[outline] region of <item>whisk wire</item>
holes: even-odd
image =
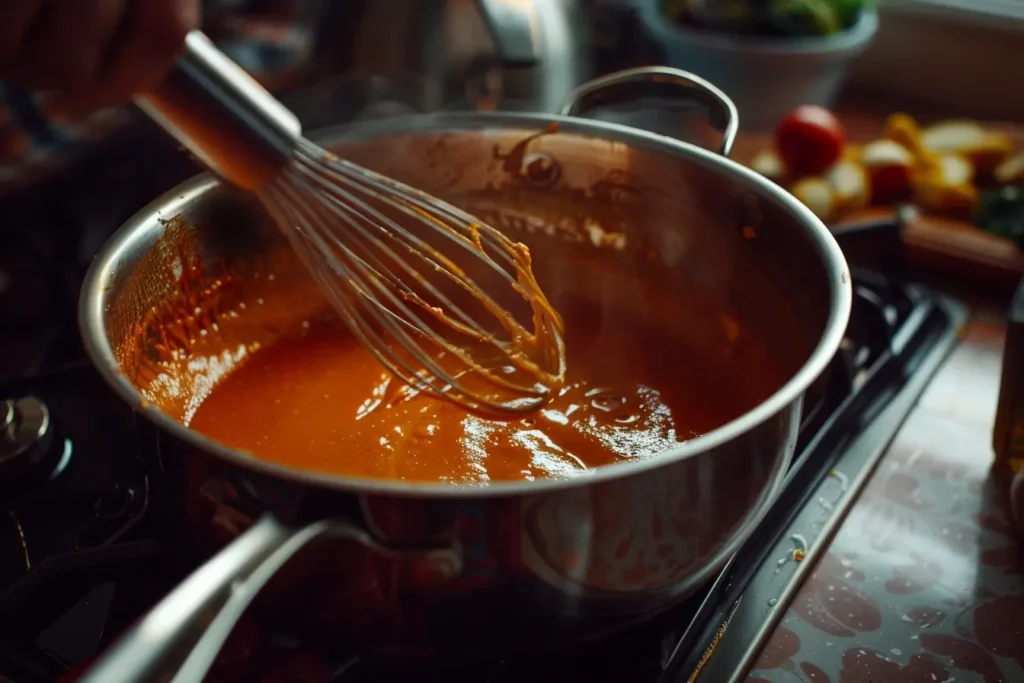
[[[346,219],[346,223],[358,232],[366,240],[377,241],[377,247],[415,279],[420,274],[410,266],[387,246],[387,240],[380,240],[366,230],[365,223],[375,226],[375,222],[371,216],[372,208],[351,194],[337,188],[328,188],[342,195],[340,199],[329,194],[325,198],[337,208],[342,216],[351,210],[364,220],[364,224]],[[461,330],[482,341],[487,332],[475,324],[472,318],[449,300],[435,288],[431,288],[430,294],[440,299],[445,307],[456,313],[466,327]],[[409,249],[438,271],[464,287],[471,286],[459,275],[444,267],[419,251]],[[379,227],[380,232],[391,235],[382,228],[387,227],[392,231],[400,231],[401,227],[385,216],[381,216],[376,220],[385,225]],[[411,296],[412,290],[398,278],[392,278],[390,283]],[[324,179],[318,177],[307,169],[303,169],[304,174],[308,174],[321,185],[326,185]],[[336,240],[337,245],[342,246],[341,240]],[[429,283],[423,282],[425,286],[430,287]]]
[[[412,331],[421,341],[425,335],[423,330],[428,324],[407,307],[403,306],[400,298],[396,297],[389,288],[373,287],[377,295],[370,291],[372,286],[365,280],[357,275],[359,269],[353,269],[351,280],[356,291],[364,297],[367,305],[378,308],[384,319],[377,321],[393,339],[408,348],[410,352],[417,350],[413,338],[409,336],[408,331]],[[441,366],[428,360],[429,356],[421,353],[414,353],[414,359],[433,373],[442,376],[449,383],[453,381],[453,377],[445,373]],[[476,362],[470,354],[458,354],[470,370],[489,375],[491,370]],[[373,275],[382,275],[376,267],[371,265],[357,255],[349,251],[349,255],[358,263],[362,265]],[[512,390],[520,389],[518,385],[507,381],[499,374],[490,378],[507,389]],[[392,307],[399,309],[400,314],[380,303],[379,296],[386,298]],[[391,322],[403,325],[402,329],[397,329]],[[334,293],[344,298],[344,294]]]
[[[379,362],[411,387],[443,396],[472,409],[513,414],[535,409],[564,375],[564,358],[559,317],[546,305],[530,299],[534,330],[530,330],[471,279],[469,273],[439,248],[413,231],[413,226],[458,248],[458,253],[471,256],[527,301],[527,290],[539,291],[520,246],[460,210],[402,184],[333,157],[310,143],[300,143],[292,162],[259,196],[287,233],[295,249],[358,341],[371,350]],[[475,305],[481,307],[505,334],[486,326],[430,280],[431,275],[452,286]],[[411,218],[411,226],[398,223],[397,217]],[[540,350],[540,357],[530,357],[534,345]],[[555,348],[543,348],[543,341],[554,342]]]
[[[530,337],[529,331],[513,317],[504,314],[505,310],[484,292],[480,291],[453,262],[423,240],[373,209],[369,204],[343,189],[337,182],[321,173],[308,162],[298,166],[301,175],[323,190],[340,215],[356,213],[363,222],[348,221],[349,225],[368,238],[366,226],[372,226],[392,240],[397,240],[414,255],[456,284],[486,308],[512,336],[512,342]],[[485,237],[511,264],[516,262],[507,252],[519,246],[489,226],[479,224],[466,214],[452,207],[441,204],[425,204],[415,197],[409,203],[404,196],[390,197],[368,192],[382,201],[392,200],[389,205],[416,219],[428,219],[437,225],[436,233],[453,240],[469,253],[484,261],[493,271],[498,273],[522,296],[526,295],[523,284],[512,277],[496,263],[481,243]],[[493,331],[483,330],[465,311],[443,295],[387,246],[388,239],[374,241],[390,259],[426,287],[430,296],[441,301],[443,307],[431,306],[421,300],[415,302],[442,322],[479,341],[486,337],[500,344],[503,340],[493,340]],[[424,213],[428,210],[451,217],[461,217],[470,227],[472,238],[447,228],[452,221],[444,222]],[[518,265],[517,278],[526,279],[530,288],[537,288],[531,272]],[[399,287],[408,296],[412,291],[399,280],[390,279],[391,284]],[[405,187],[389,180],[388,187],[397,188]],[[454,313],[459,320],[452,320],[449,313]],[[419,192],[408,188],[410,195]],[[517,351],[515,345],[506,350]],[[435,254],[440,261],[432,259]],[[524,363],[515,363],[522,368]],[[358,176],[352,181],[358,183]]]
[[[374,278],[386,282],[399,292],[400,298],[395,298],[391,289],[376,287],[402,315],[398,315],[387,307],[381,306],[382,312],[396,317],[398,321],[421,333],[429,324],[401,303],[401,299],[412,300],[425,310],[433,313],[434,309],[426,304],[403,280],[392,275],[377,256],[370,249],[365,249],[362,256],[356,253],[350,244],[336,237],[332,237],[333,242],[347,256],[368,271],[371,276],[370,281],[374,283]],[[439,299],[442,305],[450,308],[467,322],[467,326],[458,326],[458,330],[470,336],[477,341],[483,341],[488,333],[479,326],[474,324],[471,318],[442,294],[428,283],[423,282],[432,295]],[[353,244],[370,244],[376,242],[360,222],[342,213],[337,217],[361,234],[365,239],[357,241],[349,241]],[[377,242],[378,247],[404,268],[412,278],[418,274],[403,261],[384,243]],[[369,285],[360,279],[360,288],[369,298],[369,303],[378,304],[365,290],[369,289]],[[485,371],[482,366],[475,365],[474,370]],[[467,354],[465,362],[472,362]]]
[[[484,239],[510,264],[516,265],[516,259],[500,249],[515,244],[446,204],[423,202],[410,187],[407,194],[398,194],[405,187],[393,181],[379,184],[380,190],[344,162],[336,161],[323,168],[304,148],[291,168],[264,193],[264,202],[287,227],[293,244],[358,340],[373,351],[378,360],[408,385],[446,396],[471,408],[509,412],[532,409],[549,390],[536,376],[528,384],[511,377],[516,371],[539,374],[546,371],[537,362],[524,356],[522,341],[532,334],[485,293],[480,291],[461,268],[427,242],[370,204],[362,195],[415,220],[480,259],[523,296],[523,286],[485,252]],[[513,338],[500,340],[442,292],[392,248],[392,242],[479,302]],[[483,363],[462,344],[452,342],[444,332],[462,334],[478,344],[487,342],[498,350],[501,363]],[[461,380],[472,373],[516,396],[514,401],[467,390]],[[457,357],[464,367],[458,372],[451,372],[440,362],[448,352]],[[427,340],[442,350],[436,357],[422,347]],[[415,310],[431,314],[432,319],[444,327],[440,331]],[[410,286],[410,280],[422,287],[431,304]],[[308,202],[309,191],[315,192],[320,202]],[[369,318],[360,312],[360,301]],[[563,371],[556,362],[555,374]],[[534,330],[533,335],[552,330]],[[351,231],[347,238],[340,228]]]
[[[490,226],[481,223],[472,216],[452,205],[441,203],[426,193],[345,161],[339,159],[332,170],[341,174],[354,183],[363,186],[367,192],[379,199],[397,202],[422,212],[410,215],[419,218],[426,216],[441,229],[439,234],[457,242],[471,255],[489,261],[493,260],[491,255],[478,240],[472,239],[472,235],[488,237],[494,247],[507,247],[515,245],[507,237]],[[510,266],[515,266],[516,262],[507,249],[497,248],[494,253],[504,258]],[[517,281],[506,271],[501,271],[510,283]],[[458,268],[449,262],[449,266]]]
[[[343,317],[358,341],[371,350],[380,362],[403,381],[418,389],[446,393],[449,387],[456,384],[457,378],[447,373],[445,369],[437,366],[427,355],[419,352],[417,347],[403,331],[392,326],[382,325],[391,337],[390,341],[376,331],[372,325],[365,324],[364,317],[359,315],[351,299],[330,277],[326,277],[320,270],[314,268],[313,272],[334,307]],[[307,232],[296,231],[293,245],[303,260],[316,261],[318,254],[317,250],[324,248],[320,236]],[[301,221],[303,212],[298,208],[303,205],[294,203],[294,189],[285,187],[268,194],[268,205],[292,207]],[[395,340],[424,368],[417,371],[398,355],[394,353],[392,344]],[[288,211],[275,211],[281,219],[291,221],[297,217],[287,215]],[[440,385],[429,380],[436,378],[442,380]],[[283,196],[284,201],[278,201],[278,193]],[[314,242],[311,249],[307,242]]]
[[[351,210],[353,205],[364,210],[363,218],[390,239],[409,242],[406,246],[411,254],[417,257],[458,285],[465,292],[470,294],[500,320],[514,338],[528,336],[528,331],[513,318],[501,319],[500,315],[504,310],[485,293],[475,287],[465,276],[464,271],[438,250],[385,216],[374,215],[372,207],[344,190],[313,168],[302,164],[300,171],[330,195],[336,192],[342,198],[331,197],[343,212]],[[407,202],[405,197],[391,197],[377,192],[371,188],[364,188],[365,193],[381,201],[391,201],[393,206],[414,219],[428,220],[434,223],[438,233],[452,240],[471,254],[483,260],[511,285],[518,285],[517,281],[483,251],[482,245],[478,246],[464,236],[448,228],[456,214],[451,211],[444,211],[451,217],[447,223],[425,213],[436,207],[418,202]],[[477,336],[491,334],[474,325],[472,318],[446,299],[445,309],[459,314],[460,321],[474,332],[462,331]],[[404,260],[395,257],[395,262],[406,268],[407,272],[414,277],[420,276],[418,272],[408,267]],[[427,309],[436,316],[439,310],[434,307]],[[360,185],[363,179],[356,177],[353,182]],[[431,290],[431,296],[439,296],[437,290]],[[455,321],[445,320],[449,325]]]
[[[330,301],[356,335],[382,363],[403,380],[471,407],[512,414],[534,409],[564,381],[565,362],[561,320],[548,303],[532,274],[528,250],[458,208],[405,184],[330,154],[303,137],[299,120],[200,33],[191,32],[177,66],[158,89],[137,98],[141,108],[220,177],[257,196],[271,212]],[[524,303],[529,306],[533,321],[526,321]]]

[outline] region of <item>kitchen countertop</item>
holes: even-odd
[[[1005,325],[1002,307],[975,306],[961,342],[941,369],[893,441],[867,485],[778,624],[747,679],[748,683],[993,683],[1024,681],[1024,544],[1020,543],[1010,521],[1008,474],[995,464],[991,441],[997,401]],[[857,125],[867,128],[873,117],[880,129],[882,117],[860,114]]]
[[[907,420],[817,566],[788,609],[755,666],[747,683],[953,683],[1024,681],[1024,551],[1011,528],[1006,478],[993,464],[992,439],[1004,328],[1001,317],[985,314],[970,323],[962,340]]]

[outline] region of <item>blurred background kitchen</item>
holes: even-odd
[[[595,76],[634,65],[665,64],[690,70],[720,86],[739,105],[741,130],[749,134],[736,153],[745,164],[770,143],[755,136],[772,129],[796,105],[853,102],[857,115],[846,121],[848,136],[869,139],[883,135],[884,115],[907,108],[935,118],[961,116],[1014,121],[1024,119],[1024,92],[1015,81],[1024,21],[1023,0],[869,0],[321,0],[209,0],[203,28],[238,61],[251,68],[295,110],[309,130],[365,118],[454,109],[521,109],[555,113],[572,88]],[[73,312],[80,274],[109,235],[132,212],[198,169],[146,120],[128,109],[85,130],[39,127],[40,114],[63,126],[84,112],[49,111],[47,101],[37,97],[36,107],[5,110],[0,117],[0,154],[10,159],[0,186],[0,320],[13,326],[42,314],[39,296],[50,297]],[[631,111],[632,123],[689,139],[697,137],[665,114],[671,107],[657,102],[646,118]],[[4,354],[14,369],[28,370],[19,354]],[[36,125],[35,149],[26,154],[26,132]],[[837,217],[831,207],[815,207],[826,221]],[[1011,276],[1023,266],[1015,262],[1003,268]],[[1024,232],[1015,218],[1010,239]],[[865,110],[883,117],[863,122]],[[1018,259],[1015,249],[1003,258]]]
[[[556,113],[569,91],[593,76],[630,66],[666,63],[709,78],[737,102],[743,132],[770,131],[791,108],[805,104],[832,106],[841,98],[888,114],[910,103],[936,117],[951,115],[1017,120],[1024,118],[1024,92],[1015,81],[1024,21],[1023,0],[886,0],[878,6],[871,0],[366,0],[209,0],[203,28],[243,65],[251,68],[295,110],[309,130],[363,118],[452,109],[523,109]],[[45,294],[73,310],[80,275],[90,259],[116,227],[135,210],[198,169],[143,118],[128,110],[84,132],[42,129],[26,164],[10,163],[0,185],[0,321],[14,325],[43,312],[34,301]],[[25,160],[25,134],[48,109],[42,100],[37,110],[14,108],[0,116],[0,154]],[[667,107],[656,105],[653,116],[631,122],[672,134],[693,137],[664,116]],[[58,112],[50,120],[63,124],[83,112]],[[15,369],[27,370],[18,354],[4,354]],[[880,124],[861,137],[881,135]],[[748,141],[746,155],[762,144]]]
[[[209,0],[203,27],[244,65],[259,65],[264,80],[288,98],[310,129],[353,119],[406,112],[473,107],[515,108],[554,112],[571,88],[596,75],[627,66],[658,63],[684,68],[712,80],[737,102],[744,130],[768,129],[797,104],[833,104],[842,88],[901,103],[908,100],[953,114],[1011,120],[1024,117],[1024,91],[1013,82],[1024,19],[1022,0],[851,0],[538,0],[518,2],[479,0]],[[119,128],[102,150],[93,150],[80,166],[90,182],[120,184],[118,173],[129,174],[128,152],[147,166],[146,176],[158,184],[170,159],[150,157],[162,144],[149,123],[137,121]],[[535,19],[534,45],[517,45],[517,17],[524,9]],[[275,47],[255,47],[240,36],[273,37]],[[7,194],[25,178],[1,178],[0,192]],[[105,217],[114,226],[122,215]]]
[[[714,82],[737,102],[744,130],[770,129],[787,111],[800,104],[833,105],[842,87],[899,102],[910,100],[956,114],[1014,120],[1024,115],[1024,91],[1015,85],[1012,66],[1020,60],[1019,35],[1024,28],[1024,3],[1019,0],[883,0],[787,0],[406,0],[210,0],[203,27],[244,65],[259,66],[262,79],[287,98],[309,128],[411,111],[491,107],[554,112],[571,89],[593,76],[627,66],[658,63],[687,69]],[[90,182],[121,187],[119,195],[132,194],[118,174],[135,177],[128,156],[147,166],[147,179],[174,176],[163,156],[151,157],[162,144],[148,123],[133,120],[79,165]],[[530,16],[537,34],[526,47],[521,44],[519,15]],[[2,178],[4,195],[27,178]],[[257,48],[242,36],[268,39]],[[115,226],[122,216],[107,215],[106,222]],[[148,186],[141,196],[153,196]]]
[[[1019,74],[1024,62],[1024,0],[259,0],[208,0],[202,27],[221,47],[283,98],[311,132],[356,120],[444,110],[522,110],[557,113],[572,89],[595,77],[628,67],[659,64],[686,69],[720,86],[739,106],[741,133],[732,157],[785,186],[834,228],[850,260],[856,262],[857,222],[882,219],[866,251],[905,245],[915,278],[938,280],[945,289],[978,288],[964,342],[921,409],[933,420],[956,422],[954,439],[928,421],[914,433],[905,470],[917,468],[922,487],[931,486],[934,500],[979,499],[942,518],[972,525],[975,507],[995,519],[1009,486],[987,482],[991,460],[1024,466],[1024,392],[1017,389],[1024,353],[1024,302],[1011,329],[998,425],[996,410],[1007,325],[1005,304],[1024,274],[1024,94]],[[87,113],[63,109],[41,95],[14,107],[0,110],[0,215],[0,380],[14,397],[52,381],[66,420],[78,416],[102,435],[100,453],[124,447],[98,407],[102,389],[67,391],[58,371],[70,364],[86,367],[75,323],[81,279],[93,256],[129,215],[200,169],[145,118],[128,107],[76,125]],[[607,108],[602,116],[712,146],[700,102],[660,101]],[[948,610],[947,591],[990,598],[975,588],[974,556],[915,606]],[[792,632],[783,627],[753,669],[776,672],[754,680],[794,680],[777,664]],[[912,529],[895,534],[894,547],[935,550],[927,567],[950,565],[935,537],[916,538]],[[838,669],[827,628],[814,638],[801,630],[809,660]],[[853,281],[882,309],[902,272]],[[874,645],[886,656],[895,631],[910,621],[892,610]],[[1009,569],[993,583],[996,592],[1024,601],[1024,583]],[[838,547],[863,554],[874,532],[840,534]],[[74,632],[75,651],[46,646],[70,664],[94,654]],[[880,468],[871,492],[888,496],[893,469]],[[886,668],[842,680],[897,680]],[[882,606],[894,600],[884,579],[872,588]],[[988,529],[978,548],[1013,543]],[[21,565],[1,576],[0,589],[22,576]],[[870,636],[855,627],[854,645],[871,645]],[[1004,608],[1009,623],[1019,616],[1019,601]],[[765,571],[777,581],[776,552]],[[834,563],[837,581],[853,571]],[[785,627],[798,630],[799,619],[788,615]],[[860,339],[865,316],[849,336]],[[0,666],[9,659],[0,641]],[[57,537],[47,526],[39,537]],[[883,553],[878,566],[894,561]]]
[[[591,78],[620,69],[656,64],[686,69],[717,84],[736,102],[743,134],[732,157],[783,183],[829,223],[894,200],[916,200],[934,220],[905,238],[925,246],[926,258],[951,259],[981,279],[1015,284],[1024,268],[1016,243],[1024,241],[1024,211],[1018,186],[1024,167],[1014,131],[993,131],[973,121],[1024,121],[1024,89],[1019,87],[1024,0],[709,0],[211,0],[205,3],[204,31],[290,104],[309,131],[360,119],[449,110],[521,110],[556,113],[569,91]],[[111,233],[134,211],[198,169],[147,121],[129,108],[76,128],[86,113],[62,110],[43,96],[23,97],[19,105],[0,109],[0,322],[10,329],[9,348],[17,347],[16,330],[44,314],[40,295],[73,313],[83,269]],[[770,134],[790,111],[806,103],[838,108],[846,136],[830,140],[846,166],[796,174],[780,165]],[[706,141],[683,120],[705,121],[707,114],[689,102],[655,102],[644,112],[634,104],[616,119],[693,141]],[[929,175],[926,186],[910,187],[911,148],[921,136],[957,158]],[[893,129],[892,114],[914,114],[910,128],[949,118],[966,119],[970,125],[936,132]],[[0,377],[30,372],[44,360],[10,352],[0,358]],[[902,182],[871,198],[872,179],[893,172]],[[887,143],[863,149],[882,138],[901,145],[902,151]],[[965,234],[964,225],[980,225],[986,229]],[[26,354],[39,346],[26,337]]]

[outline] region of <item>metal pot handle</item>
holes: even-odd
[[[570,93],[561,111],[562,116],[582,116],[597,107],[615,101],[634,101],[650,94],[653,88],[669,86],[676,91],[687,91],[691,98],[710,105],[713,118],[720,117],[719,121],[711,121],[722,134],[722,142],[718,150],[724,157],[729,155],[738,132],[738,115],[735,105],[725,93],[709,82],[691,73],[675,68],[660,66],[649,66],[619,71],[591,80]]]
[[[147,683],[153,681],[170,681],[189,682],[202,681],[237,622],[260,591],[281,568],[300,550],[314,540],[325,538],[349,540],[385,554],[395,554],[399,552],[381,546],[365,531],[346,520],[322,520],[298,529],[287,526],[271,514],[266,514],[246,532],[193,573],[126,633],[113,647],[78,683]]]

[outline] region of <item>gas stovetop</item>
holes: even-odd
[[[25,231],[0,231],[0,422],[9,436],[0,439],[0,683],[67,680],[200,561],[177,541],[161,511],[159,476],[135,427],[136,416],[108,389],[81,354],[74,322],[74,296],[95,236],[78,235],[78,248],[67,248],[67,240],[28,238]],[[536,660],[495,662],[478,670],[438,673],[436,679],[457,683],[576,680],[666,683],[699,679],[717,682],[741,679],[780,613],[927,382],[953,344],[965,314],[960,306],[905,280],[898,224],[881,222],[849,228],[839,237],[854,267],[855,300],[847,337],[829,369],[808,392],[796,458],[777,501],[727,567],[705,589],[647,625],[614,640]],[[281,634],[261,632],[255,622],[243,621],[226,647],[210,681],[407,681],[412,672],[387,673],[390,663],[368,653],[315,652]],[[419,671],[416,681],[435,681],[432,673]]]

